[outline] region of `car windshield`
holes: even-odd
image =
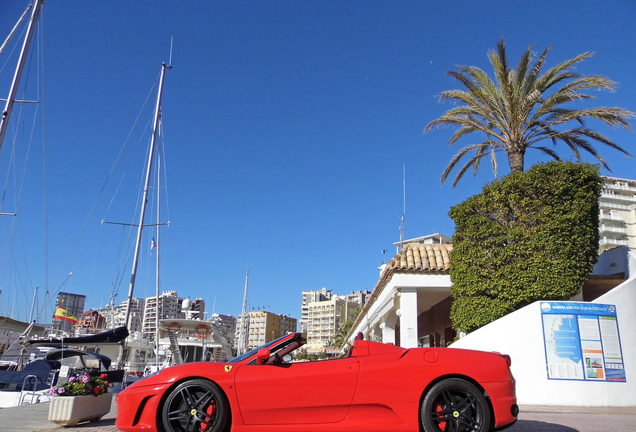
[[[254,355],[261,349],[269,347],[277,343],[283,339],[289,336],[290,335],[286,335],[277,339],[267,343],[257,348],[251,350],[233,359],[228,361],[228,362],[232,363],[236,362],[240,362]]]

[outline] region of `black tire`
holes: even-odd
[[[162,427],[165,432],[224,432],[229,416],[229,407],[225,397],[219,388],[212,382],[201,379],[194,379],[181,383],[170,392],[162,405],[161,412]]]
[[[464,380],[455,378],[450,378],[439,382],[432,387],[423,399],[420,411],[420,421],[425,432],[486,432],[490,430],[491,422],[490,407],[482,392],[474,385]]]

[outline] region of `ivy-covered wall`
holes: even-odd
[[[451,317],[455,330],[467,333],[537,300],[566,300],[577,294],[597,260],[599,236],[598,232],[599,214],[598,199],[604,182],[596,166],[569,162],[550,162],[535,165],[526,172],[513,174],[485,186],[481,193],[452,208],[449,214],[456,224],[456,231],[453,237],[454,249],[451,254],[451,293],[455,300],[451,310]]]

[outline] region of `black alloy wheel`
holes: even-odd
[[[201,379],[193,379],[180,384],[170,392],[162,405],[161,412],[161,417],[163,428],[166,432],[220,432],[224,430],[229,417],[229,409],[227,401],[219,388],[212,382]]]
[[[490,407],[483,394],[476,386],[462,379],[450,378],[435,384],[426,395],[422,403],[420,413],[420,418],[424,432],[486,432],[490,430],[491,420]]]

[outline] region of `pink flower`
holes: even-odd
[[[81,379],[83,383],[88,383],[89,381],[89,376],[87,375],[83,375]]]
[[[54,386],[50,388],[49,395],[54,395],[57,391],[57,387],[55,386]]]
[[[61,394],[65,393],[66,389],[63,387],[61,387],[57,389],[58,393]]]
[[[69,378],[68,382],[73,382],[77,381],[77,377],[73,377]]]

